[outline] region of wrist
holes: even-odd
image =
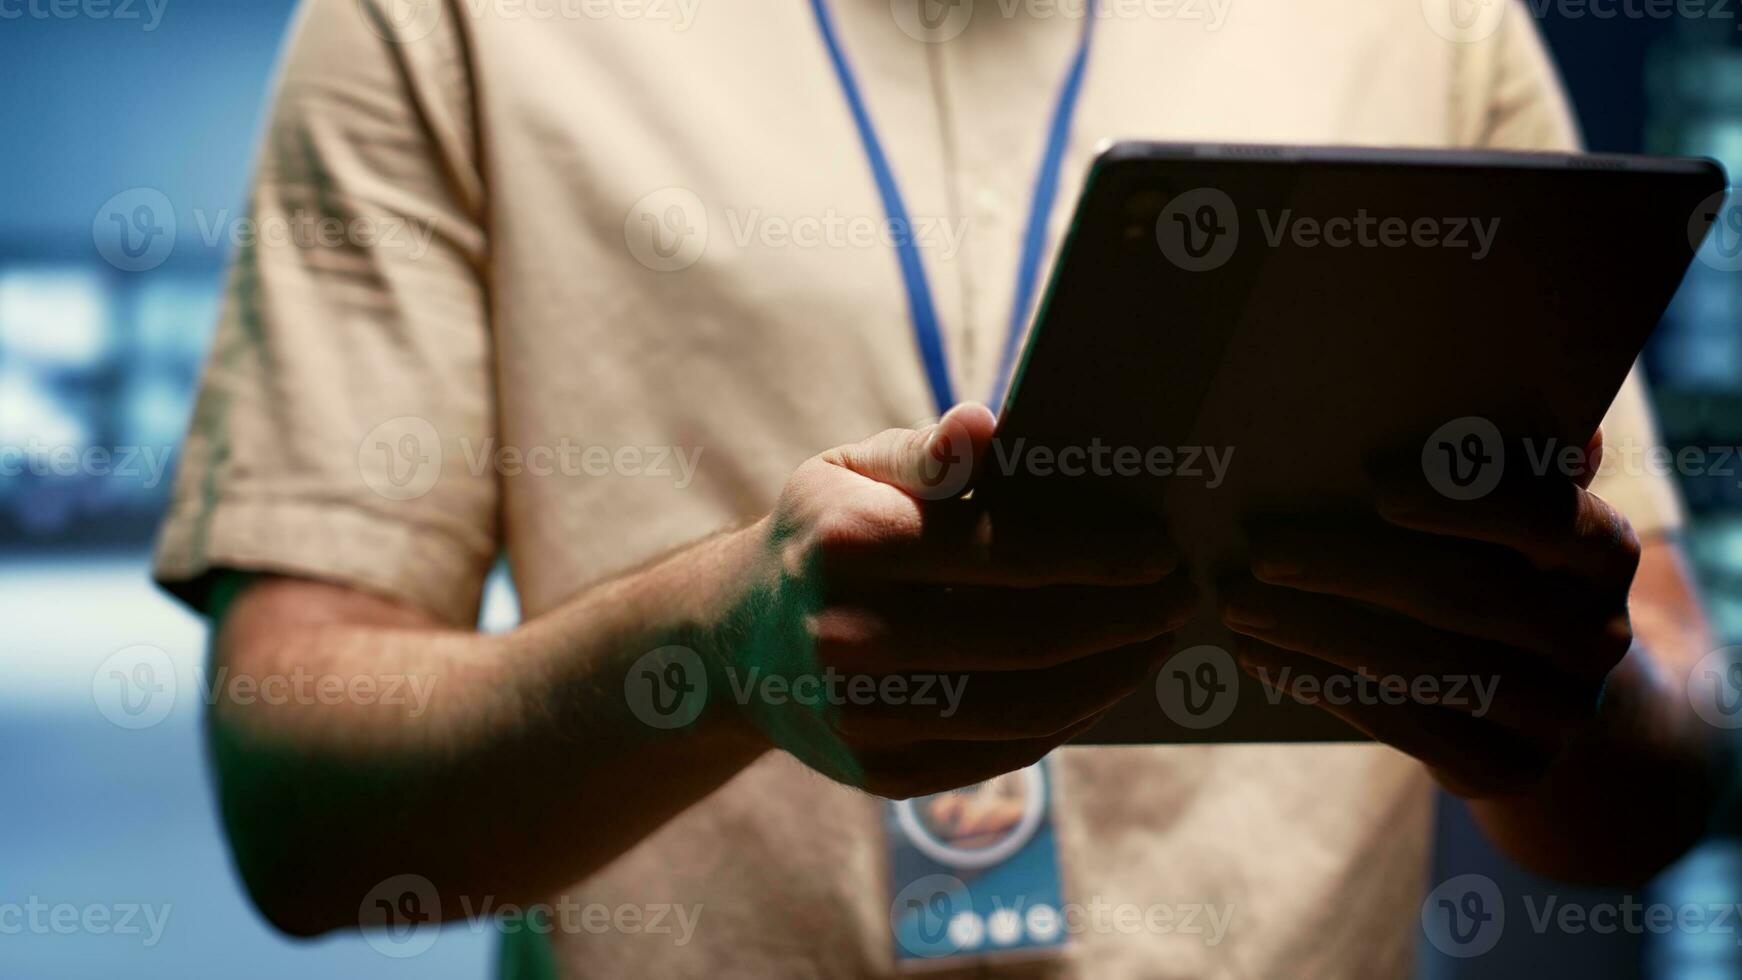
[[[776,564],[769,559],[768,518],[714,537],[702,557],[708,586],[700,591],[702,601],[690,619],[683,643],[700,654],[706,671],[709,694],[704,720],[715,735],[757,754],[776,747],[738,692],[750,689],[744,674],[772,633],[771,624],[776,617],[779,576]]]

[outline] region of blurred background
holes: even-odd
[[[463,926],[446,929],[432,953],[395,961],[356,936],[295,945],[275,935],[252,913],[229,866],[204,766],[200,727],[203,626],[148,584],[148,552],[205,352],[276,58],[295,0],[139,0],[61,5],[0,3],[0,10],[43,13],[0,18],[0,134],[0,434],[0,618],[0,903],[167,907],[171,918],[156,938],[87,927],[0,933],[0,977],[482,977],[491,973],[490,938]],[[1742,169],[1742,35],[1735,17],[1595,16],[1583,5],[1538,3],[1541,24],[1559,60],[1592,150],[1708,154]],[[1697,263],[1647,356],[1665,437],[1670,446],[1742,446],[1742,275],[1722,261]],[[1584,977],[1742,977],[1742,923],[1730,934],[1564,935],[1509,928],[1496,951],[1471,962],[1448,959],[1423,944],[1423,977],[1525,976],[1550,967]],[[1688,538],[1715,620],[1727,642],[1742,642],[1742,486],[1734,475],[1683,480],[1693,519]],[[1556,894],[1591,903],[1622,898],[1533,882],[1489,851],[1456,805],[1442,805],[1434,881],[1473,870],[1493,877],[1506,893]],[[1742,901],[1742,850],[1715,839],[1636,899],[1699,904]],[[127,701],[103,661],[141,643],[164,651],[164,668],[148,679],[163,696],[147,706]],[[486,627],[503,628],[516,617],[510,588],[496,580],[485,608]]]

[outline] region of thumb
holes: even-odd
[[[996,426],[994,415],[983,404],[965,403],[955,407],[936,423],[912,429],[890,429],[855,444],[843,446],[829,454],[831,461],[865,477],[897,488],[921,500],[944,500],[962,495],[973,486]]]

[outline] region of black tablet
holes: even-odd
[[[1509,434],[1582,446],[1595,430],[1674,293],[1724,198],[1726,175],[1708,160],[1548,154],[1127,143],[1103,151],[1091,170],[1002,410],[992,464],[976,494],[1055,507],[1136,506],[1159,516],[1183,551],[1208,600],[1152,687],[1127,701],[1081,741],[1093,743],[1339,741],[1363,738],[1327,712],[1282,699],[1233,668],[1232,641],[1214,616],[1214,581],[1221,570],[1244,565],[1244,522],[1371,503],[1364,462],[1376,453],[1405,450],[1474,418]],[[1453,480],[1466,434],[1448,442]]]

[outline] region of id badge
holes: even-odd
[[[1067,941],[1063,912],[1063,887],[1053,815],[1050,762],[1043,760],[1034,766],[951,792],[886,804],[885,813],[894,951],[897,966],[908,970],[960,964],[962,960],[1006,956],[1042,956],[1060,953]]]

